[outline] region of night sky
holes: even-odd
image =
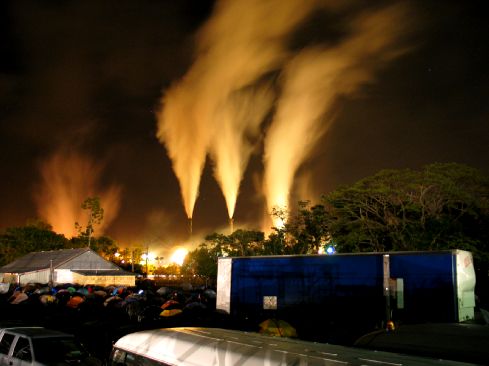
[[[144,242],[163,247],[176,245],[188,237],[188,224],[178,182],[165,146],[157,138],[157,115],[165,91],[184,77],[197,58],[198,33],[212,16],[216,4],[208,0],[68,1],[0,1],[0,228],[25,224],[28,219],[46,216],[47,208],[55,200],[57,184],[76,186],[64,190],[65,199],[95,195],[108,198],[106,234],[127,245]],[[484,1],[428,1],[409,1],[409,16],[398,46],[403,51],[378,68],[352,92],[339,94],[328,109],[328,128],[298,168],[290,196],[291,203],[303,198],[318,201],[319,197],[342,184],[348,184],[386,168],[419,168],[432,162],[456,162],[470,165],[489,174],[489,32],[488,11]],[[291,55],[320,44],[324,50],[340,46],[353,15],[369,10],[367,1],[347,2],[338,9],[333,1],[324,1],[283,38]],[[271,109],[253,144],[253,152],[245,171],[236,205],[235,226],[262,230],[267,211],[262,188],[264,139],[275,109]],[[207,158],[193,215],[194,236],[227,229],[226,203],[212,173],[213,163]],[[280,95],[283,68],[283,63],[260,76],[273,86],[277,102]],[[245,0],[240,0],[243,14],[250,10]],[[78,208],[83,198],[74,199]]]

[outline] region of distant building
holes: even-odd
[[[95,285],[106,286],[110,285],[123,286],[135,286],[135,274],[125,271],[111,262],[106,260],[89,248],[77,248],[52,251],[32,252],[0,268],[0,278],[2,282],[15,283],[22,285],[29,283],[50,283],[53,285],[68,283],[83,285]]]

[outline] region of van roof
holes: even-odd
[[[386,364],[449,365],[468,365],[463,363],[361,349],[357,348],[317,343],[285,338],[267,336],[256,333],[215,328],[192,328],[173,328],[149,330],[128,334],[117,341],[113,348],[119,349],[167,364],[180,366],[223,365],[240,365],[244,366],[277,365],[336,365],[340,364],[361,365],[371,362],[378,364]]]

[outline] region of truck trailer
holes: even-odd
[[[242,257],[223,257],[218,259],[218,272],[216,308],[249,324],[257,324],[264,319],[273,317],[286,320],[297,328],[300,337],[320,341],[347,341],[374,329],[385,327],[388,322],[407,323],[434,322],[462,322],[474,319],[475,295],[475,274],[471,252],[459,250],[446,251],[365,253],[322,255],[298,255]],[[333,334],[339,339],[331,339]]]

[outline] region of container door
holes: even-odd
[[[474,319],[475,295],[474,291],[475,287],[475,272],[471,253],[467,251],[457,250],[456,259],[457,274],[456,276],[458,312],[458,322]]]
[[[216,309],[221,310],[229,314],[230,314],[231,310],[231,298],[232,264],[232,258],[218,258],[218,271],[217,286]]]

